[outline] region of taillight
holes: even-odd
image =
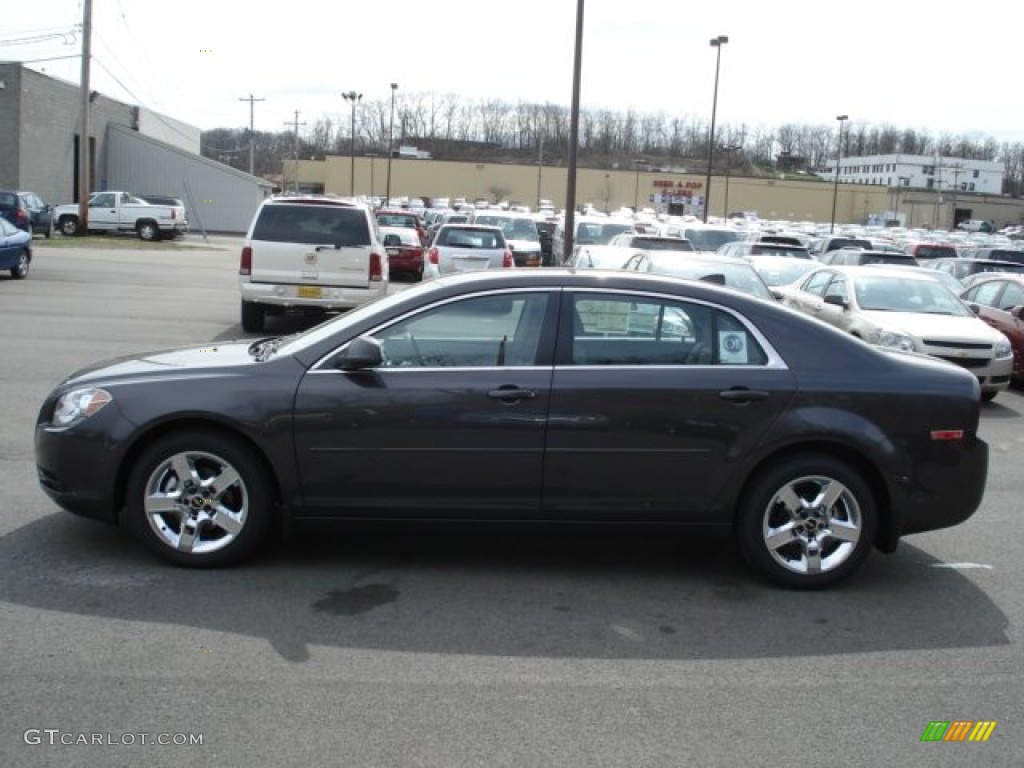
[[[252,253],[252,248],[247,246],[242,249],[240,262],[239,275],[251,275]]]
[[[432,247],[428,252],[428,259],[431,264],[435,265],[439,265],[439,252],[436,247]]]
[[[371,251],[369,265],[369,280],[372,282],[378,282],[383,280],[382,261],[381,254]]]
[[[965,431],[961,429],[948,429],[944,430],[935,430],[931,431],[930,436],[932,440],[941,442],[946,441],[960,441],[964,439],[965,435]]]
[[[503,268],[511,268],[515,266],[514,258],[510,250],[505,250],[503,254],[502,265]]]
[[[16,212],[15,218],[19,221],[27,221],[29,217],[26,211],[22,209],[18,208]]]

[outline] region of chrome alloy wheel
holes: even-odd
[[[838,568],[852,556],[862,536],[864,524],[862,511],[855,495],[847,486],[834,478],[818,475],[809,475],[790,480],[771,497],[763,513],[762,534],[764,545],[774,561],[789,571],[799,574],[816,574],[827,573]]]
[[[157,465],[146,481],[143,505],[147,522],[160,541],[180,553],[200,555],[215,552],[229,546],[240,534],[248,518],[250,499],[248,490],[238,471],[229,463],[215,454],[196,451],[175,453]]]

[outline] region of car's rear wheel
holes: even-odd
[[[127,513],[130,526],[148,548],[161,558],[177,565],[193,567],[216,567],[236,562],[252,552],[266,536],[271,519],[272,495],[266,471],[248,449],[235,440],[216,433],[199,430],[188,430],[167,435],[145,450],[131,471],[127,489]]]
[[[998,394],[998,390],[991,391],[987,391],[981,393],[981,398],[983,402],[991,402]]]
[[[241,306],[241,322],[242,328],[245,332],[258,333],[262,331],[265,325],[266,309],[264,306],[253,302],[242,301]]]
[[[863,477],[846,463],[828,456],[800,455],[786,459],[763,470],[754,480],[742,499],[737,520],[737,539],[743,559],[773,582],[788,587],[812,589],[831,585],[848,577],[861,566],[873,545],[877,523],[877,507],[872,491]]]
[[[14,266],[10,268],[10,273],[13,279],[23,279],[28,276],[30,265],[30,257],[27,250],[23,250],[19,255]]]
[[[160,231],[156,223],[151,221],[144,221],[138,223],[136,228],[138,236],[142,241],[153,242],[160,239]]]

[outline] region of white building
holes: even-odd
[[[1004,165],[1000,162],[973,160],[951,157],[891,154],[885,155],[842,157],[838,177],[839,183],[849,183],[931,190],[1002,195]],[[818,170],[817,174],[822,180],[833,181],[836,177],[834,162],[830,167]]]

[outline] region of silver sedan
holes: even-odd
[[[428,252],[424,270],[424,277],[437,277],[444,274],[491,269],[514,268],[515,264],[512,252],[508,245],[503,232],[499,227],[464,224],[442,225],[438,231]]]

